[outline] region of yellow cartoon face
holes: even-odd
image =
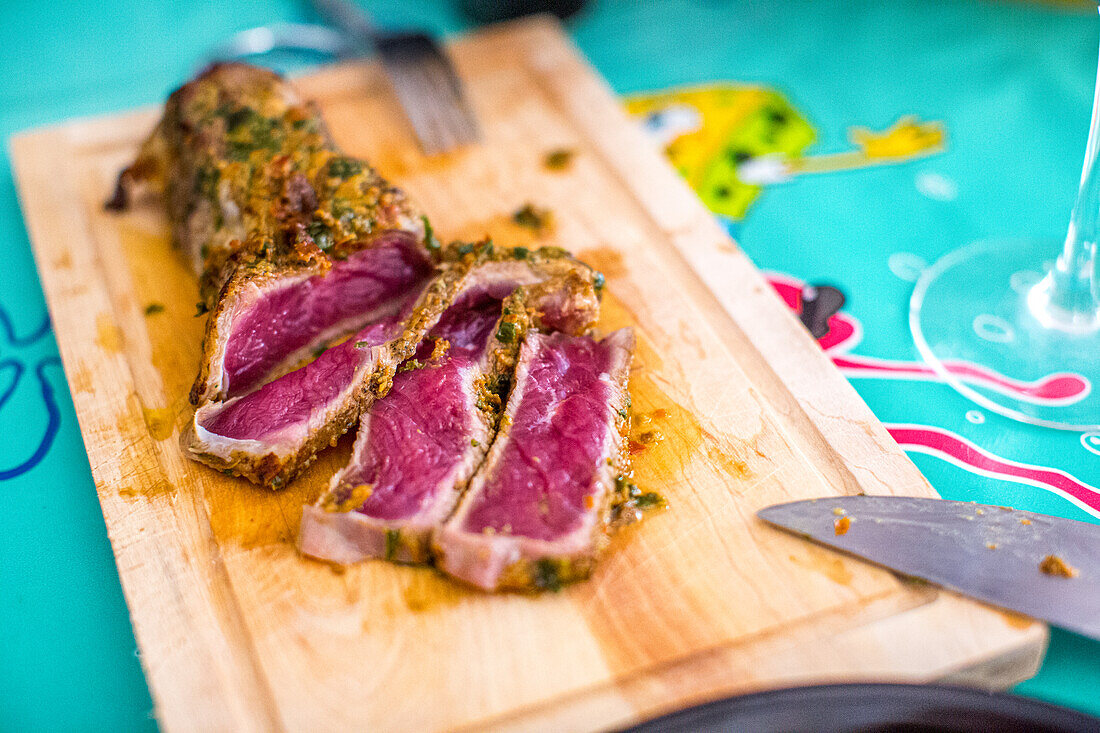
[[[628,111],[641,118],[647,130],[661,144],[673,164],[712,211],[739,220],[762,189],[760,184],[743,181],[738,169],[751,160],[778,153],[791,158],[799,156],[814,139],[816,134],[803,117],[778,93],[760,87],[727,85],[713,85],[658,94],[633,97],[626,101]]]
[[[783,182],[795,176],[855,169],[913,159],[943,150],[946,137],[943,125],[936,122],[922,122],[911,116],[903,117],[886,130],[878,133],[862,127],[851,127],[848,135],[856,149],[809,157],[803,153],[815,141],[815,130],[778,92],[754,86],[713,85],[631,97],[626,102],[627,110],[641,119],[648,132],[663,148],[672,163],[712,211],[738,221],[766,185]]]

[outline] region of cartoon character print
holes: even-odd
[[[842,310],[843,296],[829,286],[808,286],[796,278],[781,273],[766,273],[767,280],[787,305],[798,314],[842,373],[850,377],[909,380],[943,381],[934,371],[923,363],[881,359],[849,353],[862,338],[862,327],[855,317]],[[904,450],[933,456],[977,475],[1033,486],[1057,494],[1093,516],[1100,518],[1100,488],[1086,483],[1060,469],[1015,461],[996,455],[952,431],[935,426],[886,423],[885,427]],[[1059,373],[1030,382],[1014,380],[978,365],[965,362],[954,362],[946,365],[952,374],[964,381],[1005,392],[1037,403],[1065,404],[1080,400],[1090,392],[1091,384],[1081,375]],[[1089,450],[1100,454],[1100,436],[1085,434],[1081,443]]]
[[[627,111],[641,119],[645,129],[712,212],[720,216],[734,234],[738,224],[766,186],[784,183],[798,176],[898,163],[943,151],[947,134],[939,122],[922,122],[912,116],[905,116],[882,132],[855,126],[848,131],[851,150],[813,156],[803,154],[816,138],[816,132],[807,119],[779,92],[761,87],[731,84],[714,84],[627,97]]]
[[[625,101],[628,112],[641,119],[647,131],[712,212],[730,221],[740,221],[762,191],[766,181],[745,180],[739,172],[748,162],[771,156],[797,160],[817,136],[807,120],[779,93],[762,87],[728,84],[714,84],[630,97]]]
[[[941,377],[928,365],[922,362],[881,359],[848,353],[861,341],[862,329],[855,317],[839,310],[828,317],[826,334],[820,337],[819,342],[842,372],[850,376],[873,378],[942,381]],[[948,372],[960,380],[1022,399],[1036,404],[1059,405],[1071,404],[1085,398],[1091,391],[1091,382],[1081,375],[1070,373],[1053,373],[1032,381],[1016,380],[974,363],[963,361],[948,361],[944,365]],[[779,273],[768,273],[766,277],[788,306],[801,314],[805,285],[796,279]]]
[[[748,85],[717,84],[635,96],[626,101],[628,111],[641,119],[645,128],[700,197],[735,237],[749,208],[767,186],[782,184],[798,176],[899,163],[941,152],[946,146],[946,131],[940,122],[923,122],[913,116],[903,116],[882,132],[854,126],[848,129],[850,149],[832,153],[805,155],[817,135],[811,124],[779,92]],[[850,353],[863,337],[859,321],[842,310],[844,295],[830,286],[809,287],[789,276],[773,273],[767,277],[788,306],[794,310],[845,376],[862,378],[943,381],[927,363],[883,359]],[[996,455],[941,427],[905,424],[885,426],[904,449],[932,455],[979,475],[1036,486],[1059,495],[1100,518],[1100,490],[1058,469],[1012,461]],[[1066,406],[1088,396],[1092,385],[1080,374],[1054,373],[1032,381],[1016,380],[974,363],[958,361],[944,364],[950,374],[961,381],[1039,404]],[[1082,446],[1100,455],[1100,434],[1082,435]]]
[[[60,368],[60,361],[55,355],[38,358],[33,367],[17,355],[8,357],[5,353],[37,344],[47,337],[50,327],[48,316],[43,318],[42,323],[25,336],[18,335],[14,324],[8,313],[0,306],[0,329],[5,347],[0,352],[0,390],[0,417],[7,430],[21,429],[25,415],[14,414],[10,407],[11,400],[24,382],[32,374],[37,383],[41,408],[46,412],[46,424],[41,435],[33,440],[34,447],[30,454],[16,459],[13,463],[0,463],[0,481],[13,479],[31,470],[43,460],[53,443],[60,426],[60,410],[51,384],[46,375],[46,369],[53,367]]]

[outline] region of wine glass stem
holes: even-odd
[[[1035,288],[1029,301],[1032,311],[1045,326],[1074,331],[1093,331],[1100,327],[1100,279],[1097,272],[1097,242],[1100,237],[1100,170],[1097,165],[1100,148],[1100,64],[1098,64],[1098,77],[1094,98],[1090,129],[1079,189],[1071,217],[1063,250],[1046,276]]]

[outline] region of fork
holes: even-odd
[[[212,48],[206,59],[212,61],[252,57],[281,52],[313,57],[346,58],[375,50],[409,120],[423,152],[428,155],[445,152],[459,146],[476,142],[480,136],[476,120],[464,96],[461,83],[452,65],[439,45],[427,34],[419,31],[390,33],[379,31],[364,13],[347,0],[311,0],[312,8],[330,25],[279,23],[244,30]]]
[[[323,18],[345,34],[357,45],[371,47],[377,52],[400,102],[412,125],[424,153],[428,155],[444,152],[479,140],[478,124],[463,94],[461,82],[442,48],[426,33],[418,31],[387,33],[376,28],[364,12],[347,0],[312,0],[313,9]]]

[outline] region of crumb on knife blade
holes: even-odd
[[[1066,562],[1064,559],[1057,555],[1052,554],[1046,556],[1040,563],[1039,568],[1042,573],[1053,576],[1067,578],[1075,578],[1079,573],[1077,569]]]

